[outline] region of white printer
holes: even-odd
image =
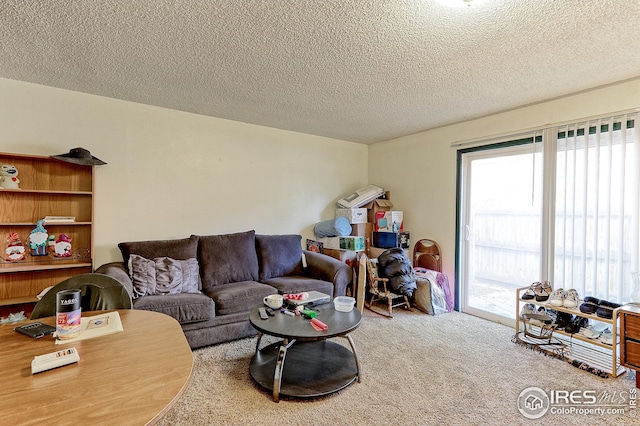
[[[357,208],[362,206],[378,198],[384,194],[384,189],[379,187],[375,185],[370,184],[341,199],[337,201],[337,206],[340,208]]]

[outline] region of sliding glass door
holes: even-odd
[[[460,305],[462,311],[500,322],[509,323],[515,318],[515,288],[529,285],[540,278],[542,177],[542,157],[540,143],[534,144],[533,137],[511,143],[459,151],[459,161],[461,190],[459,194],[460,213],[459,218],[460,277],[461,289]]]
[[[612,117],[598,118],[541,129],[539,135],[510,142],[458,150],[458,251],[457,264],[460,307],[462,311],[504,323],[512,323],[516,316],[515,307],[516,288],[525,287],[536,281],[549,281],[554,289],[575,289],[581,298],[590,296],[616,303],[627,303],[637,291],[632,278],[639,271],[640,235],[640,137],[635,112]]]

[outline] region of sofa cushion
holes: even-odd
[[[260,268],[259,273],[259,280],[263,282],[271,278],[276,277],[294,275],[301,275],[303,271],[302,264],[301,235],[256,235],[256,246],[259,264]]]
[[[197,257],[197,253],[198,241],[197,236],[192,235],[188,238],[181,239],[148,241],[128,242],[119,243],[118,246],[122,254],[125,265],[128,265],[130,253],[136,254],[148,259],[152,259],[165,256],[175,259],[183,260]]]
[[[183,260],[178,260],[167,257],[158,257],[151,260],[133,253],[129,257],[129,263],[128,268],[134,291],[134,298],[148,295],[161,294],[199,293],[200,283],[198,261],[194,258]]]
[[[221,235],[203,236],[196,237],[198,241],[198,259],[200,266],[203,289],[209,289],[215,286],[230,283],[245,281],[258,281],[258,262],[255,243],[255,231],[246,231],[248,232]]]
[[[166,314],[174,318],[181,324],[185,324],[209,320],[216,316],[216,311],[214,301],[209,297],[203,294],[185,293],[170,295],[155,295],[138,298],[133,301],[133,308],[154,311]]]
[[[240,312],[247,312],[248,319],[248,312],[257,305],[262,304],[265,296],[272,294],[276,294],[277,290],[271,286],[253,281],[239,282],[219,285],[204,290],[206,295],[212,298],[215,302],[217,315],[225,315]]]
[[[314,291],[318,291],[333,296],[334,290],[333,283],[317,279],[301,276],[287,276],[285,277],[276,277],[263,281],[264,283],[277,289],[278,293],[282,294],[291,293],[296,293]]]

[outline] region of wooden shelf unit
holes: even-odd
[[[540,302],[534,300],[522,300],[521,297],[530,287],[523,287],[516,290],[516,337],[521,333],[520,325],[523,320],[519,317],[522,305],[530,303],[560,312],[564,312],[576,316],[587,318],[590,322],[597,321],[609,324],[612,334],[612,338],[613,344],[610,345],[599,341],[596,339],[590,339],[578,333],[568,333],[563,330],[553,330],[553,336],[563,343],[571,347],[573,356],[572,358],[585,362],[593,367],[596,367],[616,377],[624,373],[627,370],[620,364],[619,353],[618,320],[617,315],[618,309],[614,309],[612,319],[601,318],[594,314],[587,314],[582,312],[577,308],[556,307],[549,304],[548,301]]]
[[[636,388],[640,388],[640,305],[635,304],[627,305],[620,308],[617,313],[620,319],[620,354],[621,364],[630,368],[636,371]]]
[[[11,306],[18,306],[37,302],[36,295],[44,289],[72,276],[93,271],[93,236],[94,190],[93,167],[73,164],[45,156],[7,153],[0,153],[0,164],[12,164],[18,169],[19,189],[0,189],[0,237],[3,243],[0,259],[0,305],[4,311],[11,310]],[[23,261],[6,261],[5,256],[6,240],[10,233],[17,233],[28,252],[30,232],[44,216],[74,216],[77,221],[70,223],[52,223],[44,225],[48,233],[57,237],[64,232],[71,238],[72,254],[71,258],[58,258],[51,255],[43,256],[31,256],[29,253]]]

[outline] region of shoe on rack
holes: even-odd
[[[591,314],[595,314],[601,302],[601,300],[594,297],[589,297],[589,296],[584,298],[583,302],[580,306],[580,311],[584,313]]]
[[[607,325],[604,323],[597,323],[581,330],[581,334],[590,339],[596,339],[607,329]]]
[[[570,334],[574,334],[580,332],[581,328],[587,328],[589,324],[589,322],[587,318],[576,316],[574,320],[564,328],[565,332],[569,333]]]
[[[621,307],[621,305],[616,303],[607,301],[601,300],[599,305],[596,311],[596,315],[601,318],[612,319],[613,310],[617,308]]]
[[[535,299],[539,302],[543,302],[548,300],[553,290],[549,283],[550,282],[544,281],[540,284],[540,286],[535,289],[536,294]]]
[[[527,316],[532,319],[530,322],[534,325],[541,327],[550,325],[554,322],[554,318],[550,316],[546,308],[542,306],[537,308],[535,315],[531,315]],[[535,310],[535,304],[534,307]]]
[[[612,345],[613,343],[613,335],[611,331],[607,328],[601,334],[598,338],[598,342],[599,341],[608,345]]]
[[[579,300],[579,296],[577,291],[574,289],[570,289],[565,292],[563,306],[567,308],[574,308],[578,307]]]
[[[521,297],[521,300],[532,300],[536,297],[537,291],[535,291],[543,285],[539,282],[535,282],[531,284],[531,286],[525,292]]]
[[[574,316],[568,313],[558,311],[550,310],[550,316],[555,318],[554,321],[557,330],[565,329],[564,328],[573,322]]]
[[[552,292],[549,298],[549,303],[551,306],[555,306],[559,307],[563,306],[565,298],[565,294],[564,290],[561,288]]]
[[[553,319],[549,315],[543,314],[534,313],[530,314],[524,314],[523,317],[524,321],[530,324],[541,328],[552,325]]]
[[[534,304],[529,303],[524,305],[523,306],[520,313],[520,319],[525,320],[525,314],[533,314],[538,313]]]

